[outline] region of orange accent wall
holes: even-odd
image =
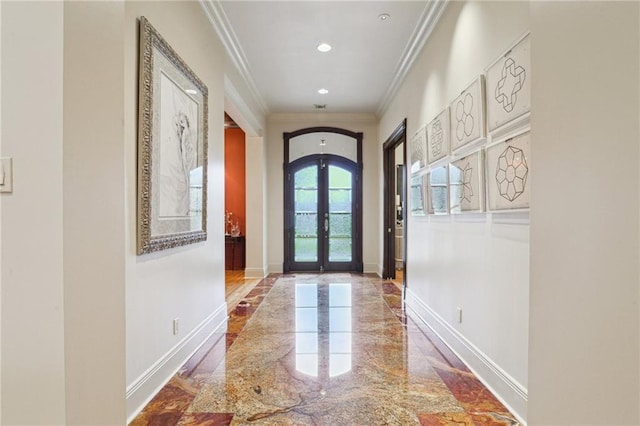
[[[239,222],[241,235],[245,235],[246,204],[245,159],[245,134],[241,129],[229,128],[225,130],[225,212],[232,212],[232,218]]]

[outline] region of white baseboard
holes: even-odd
[[[526,421],[528,394],[527,389],[518,382],[450,325],[429,307],[407,287],[406,292],[406,305],[420,320],[418,327],[428,326],[447,345],[516,417],[522,424],[526,425]]]
[[[244,277],[247,278],[258,278],[262,279],[263,278],[267,275],[265,269],[263,268],[245,268],[244,273]]]
[[[281,263],[277,263],[279,264],[269,264],[268,267],[268,274],[273,273],[283,273],[283,264]]]
[[[157,361],[143,374],[126,387],[127,424],[131,422],[148,403],[185,363],[204,343],[211,336],[220,330],[227,320],[227,307],[225,302],[169,351]]]
[[[380,269],[378,264],[376,263],[364,263],[363,266],[363,273],[375,273],[380,274]]]

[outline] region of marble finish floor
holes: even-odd
[[[234,309],[243,299],[261,280],[257,278],[244,278],[244,270],[225,270],[225,294],[227,305],[227,311],[229,312]]]
[[[258,283],[244,299],[249,306],[239,305],[230,313],[225,333],[211,338],[166,385],[134,420],[131,425],[450,425],[518,425],[517,421],[448,348],[434,334],[419,328],[403,308],[400,288],[393,283],[371,276],[352,274],[300,274],[268,277]]]

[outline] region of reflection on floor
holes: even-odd
[[[395,274],[395,279],[392,280],[393,282],[401,288],[402,288],[403,284],[403,270],[401,269],[396,269]]]
[[[403,309],[400,290],[396,284],[375,277],[351,274],[300,274],[267,277],[244,298],[250,306],[239,306],[231,312],[225,332],[210,339],[167,384],[131,424],[136,425],[219,425],[240,424],[287,425],[517,425],[516,420],[451,351],[434,334],[420,330]]]
[[[235,308],[238,303],[257,285],[260,279],[256,278],[244,278],[244,270],[225,270],[225,293],[227,305],[227,310],[230,311]]]

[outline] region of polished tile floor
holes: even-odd
[[[268,277],[258,283],[244,299],[248,306],[239,305],[231,311],[225,332],[211,338],[164,387],[131,424],[138,425],[383,425],[513,425],[519,424],[508,411],[436,336],[419,328],[403,309],[399,285],[372,276],[349,274],[299,274]]]

